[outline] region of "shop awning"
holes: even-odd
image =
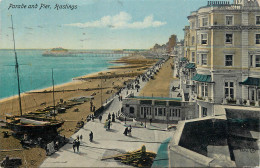
[[[205,82],[212,83],[211,79],[211,75],[207,75],[197,74],[193,77],[192,78],[191,80],[194,80],[200,82]]]
[[[185,67],[185,68],[190,69],[195,69],[195,63],[188,63]]]
[[[187,61],[187,58],[185,57],[183,57],[179,60],[182,61]]]
[[[260,87],[260,78],[258,78],[248,77],[245,81],[241,82],[238,83],[242,85],[256,86]]]

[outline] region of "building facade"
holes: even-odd
[[[190,25],[184,28],[185,35],[184,44],[184,56],[190,61],[182,66],[181,73],[181,81],[185,81],[186,86],[181,91],[189,94],[189,101],[194,101],[198,104],[196,105],[200,117],[214,115],[214,104],[232,104],[250,106],[255,106],[259,107],[260,93],[260,8],[257,0],[234,0],[234,4],[224,1],[209,1],[207,5],[198,9],[197,11],[192,12],[188,18]]]
[[[131,96],[128,97],[124,99],[123,100],[123,106],[122,111],[127,117],[141,119],[151,119],[154,121],[167,121],[170,123],[175,123],[180,120],[190,119],[192,118],[196,118],[199,117],[194,115],[196,115],[193,109],[194,107],[193,103],[191,104],[188,102],[181,102],[181,98],[171,98],[153,97]]]

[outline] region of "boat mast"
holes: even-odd
[[[55,107],[55,103],[54,90],[54,84],[53,71],[53,67],[52,69],[52,77],[53,91],[53,102],[54,112],[54,116],[56,120]]]
[[[18,63],[16,50],[15,45],[14,30],[13,26],[13,22],[12,15],[11,16],[12,27],[13,41],[14,47],[15,59],[16,63],[15,64],[15,68],[17,76],[18,86],[18,90],[19,106],[20,114],[22,117],[22,112],[21,97],[20,86],[19,71],[19,67]]]

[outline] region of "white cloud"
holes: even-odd
[[[96,28],[100,28],[107,27],[115,29],[131,28],[134,29],[142,29],[150,27],[158,27],[162,26],[166,24],[166,22],[156,21],[155,22],[152,15],[148,16],[145,17],[143,21],[133,22],[131,22],[132,18],[133,17],[129,14],[125,12],[120,12],[119,14],[112,16],[108,15],[103,17],[99,20],[88,22],[83,23],[79,23],[65,24],[65,26],[71,26],[85,28],[89,27]]]

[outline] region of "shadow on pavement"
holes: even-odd
[[[114,129],[110,129],[105,131],[111,132],[115,132],[115,133],[119,131]]]
[[[134,141],[128,140],[118,140],[116,141],[129,142],[137,142],[150,143],[160,143],[161,145],[161,142],[151,142],[145,141],[141,141],[135,140],[137,141],[133,140]]]
[[[100,144],[100,143],[96,141],[93,141],[89,143],[99,144]]]

